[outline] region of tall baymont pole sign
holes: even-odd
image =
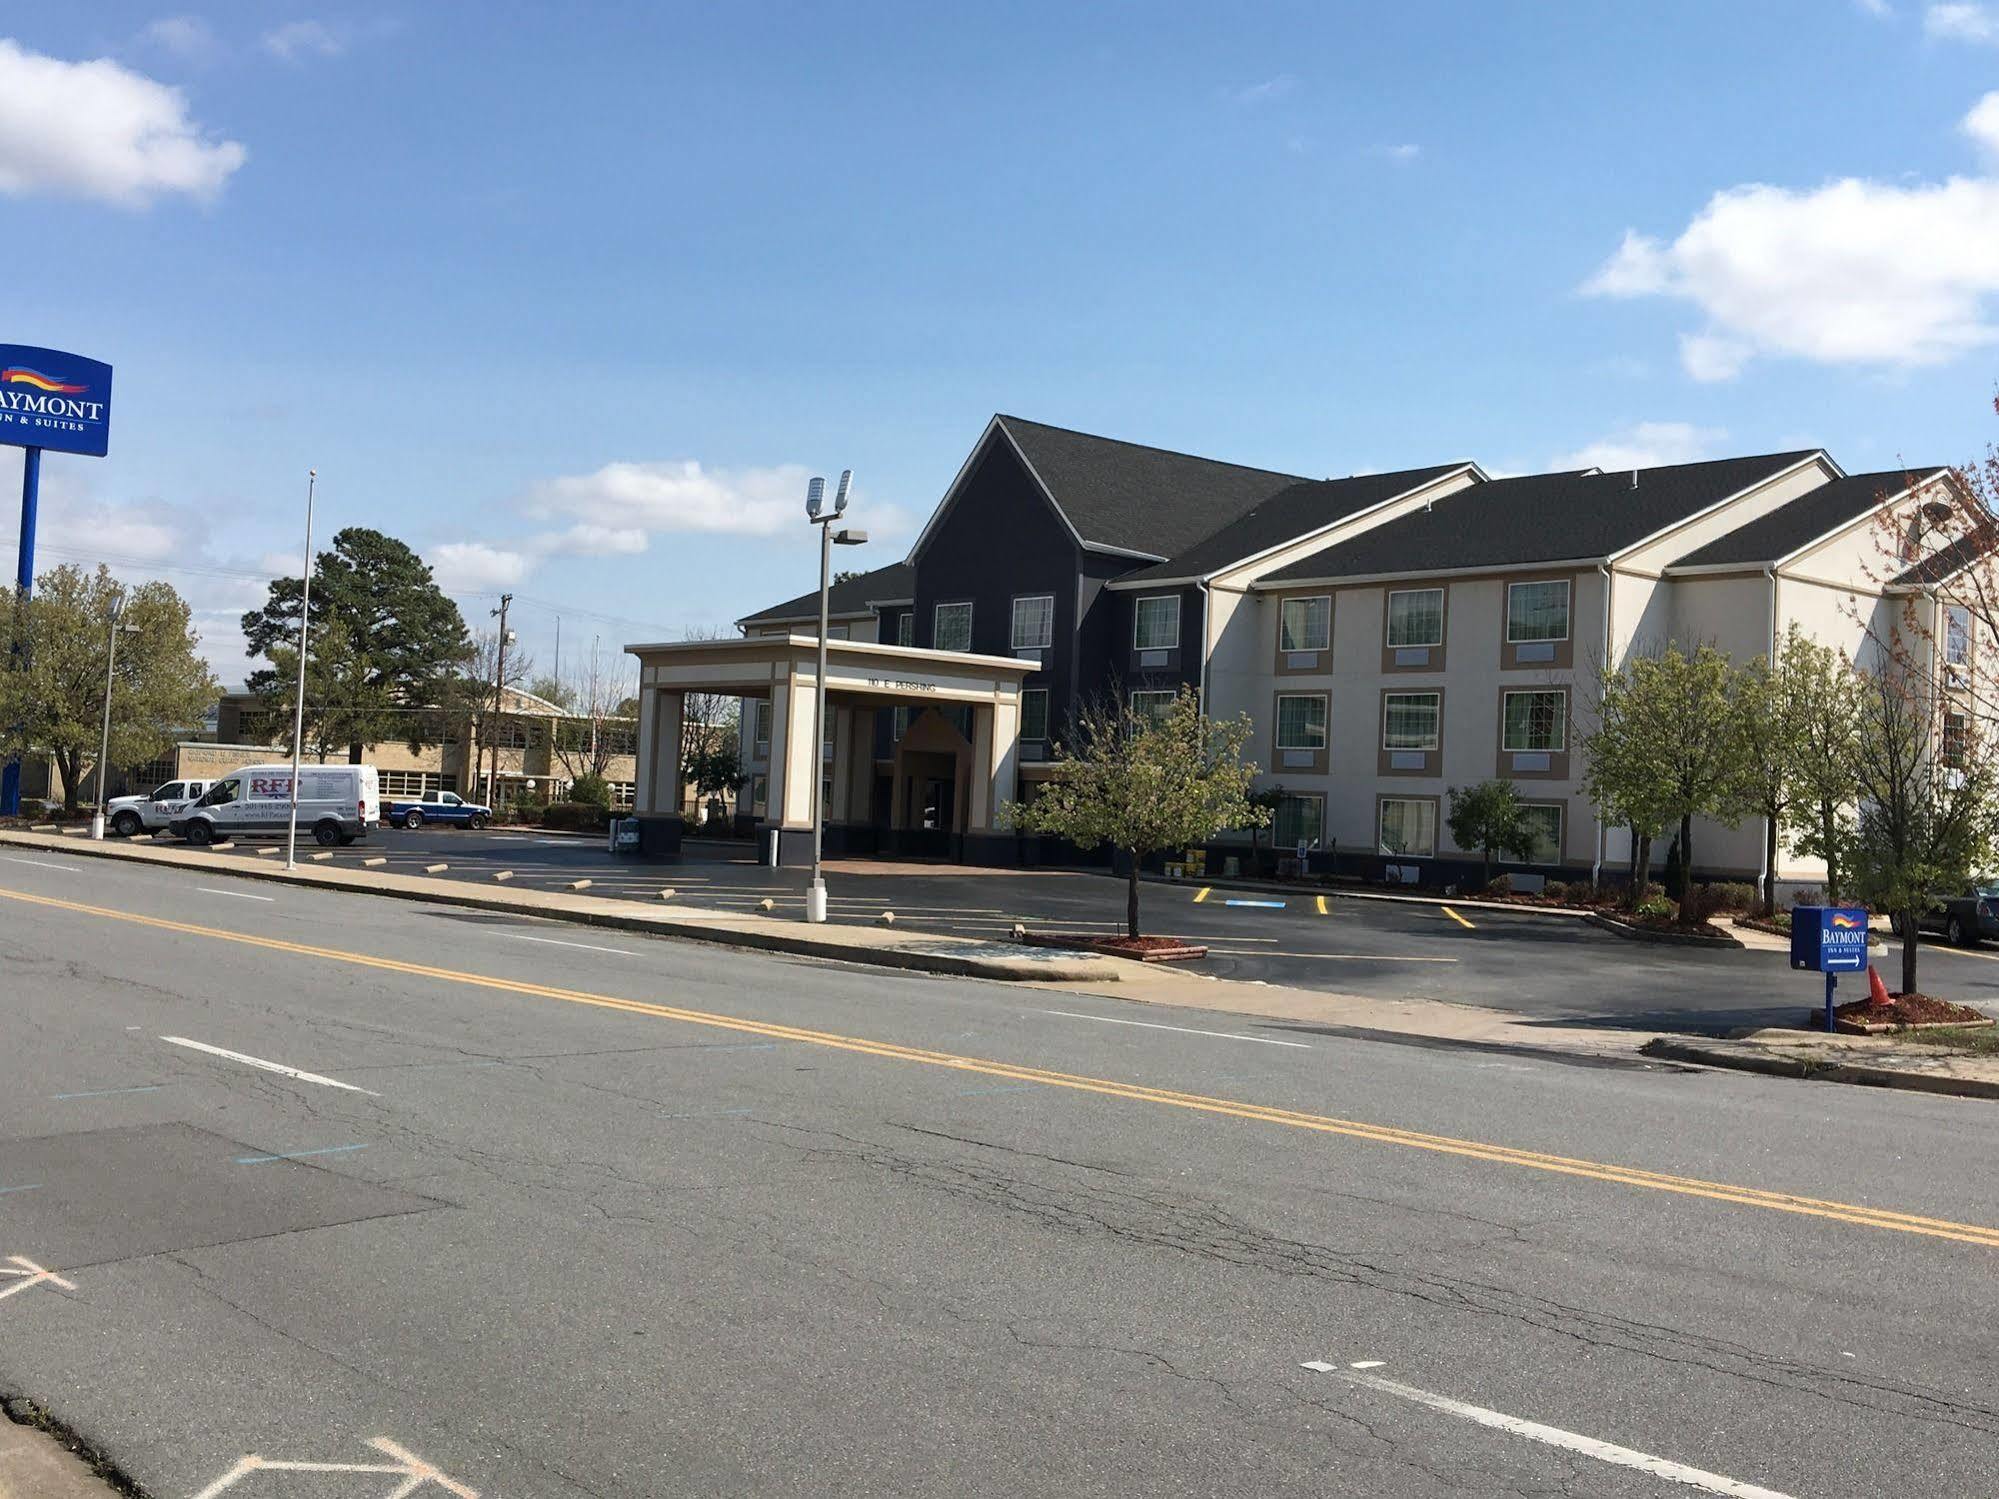
[[[110,365],[70,353],[32,346],[0,344],[0,444],[24,448],[23,477],[17,567],[17,623],[13,633],[15,658],[6,669],[17,669],[25,641],[25,608],[32,591],[40,467],[43,451],[103,457],[108,451],[113,370]],[[0,816],[19,814],[21,765],[18,757],[11,757],[0,774]]]

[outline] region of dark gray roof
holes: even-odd
[[[913,597],[914,568],[904,560],[836,583],[829,588],[829,614],[835,617],[867,614],[873,603],[907,600]],[[765,623],[796,619],[817,620],[818,592],[815,588],[810,592],[744,617],[740,624]]]
[[[1889,586],[1926,586],[1945,581],[1985,555],[1999,550],[1999,537],[1988,533],[1972,532],[1941,548],[1894,578]]]
[[[1333,578],[1606,558],[1812,456],[1818,449],[1659,467],[1639,471],[1635,488],[1629,469],[1608,473],[1577,471],[1500,479],[1472,486],[1271,573],[1270,580]]]
[[[1247,513],[1166,561],[1119,577],[1119,585],[1204,576],[1294,540],[1469,466],[1461,462],[1422,468],[1336,479],[1297,482],[1272,494]]]
[[[1725,565],[1768,565],[1788,555],[1868,513],[1881,501],[1944,471],[1941,467],[1916,470],[1897,470],[1848,476],[1829,482],[1679,558],[1672,566]]]
[[[1251,510],[1272,495],[1305,479],[1048,426],[1001,414],[996,419],[1023,453],[1083,541],[1164,558],[1185,550]]]

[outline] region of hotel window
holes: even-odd
[[[1565,579],[1511,584],[1507,592],[1507,644],[1563,641],[1569,637],[1570,583]]]
[[[1417,648],[1441,646],[1443,638],[1444,589],[1392,590],[1388,596],[1387,645],[1392,648]]]
[[[1523,804],[1520,808],[1521,823],[1532,843],[1527,862],[1541,864],[1560,863],[1562,856],[1563,808],[1558,804]]]
[[[850,624],[844,623],[829,623],[827,634],[828,640],[844,640],[850,638],[851,628]]]
[[[1273,845],[1279,849],[1295,849],[1302,841],[1308,848],[1322,846],[1324,841],[1325,798],[1317,795],[1287,795],[1278,803],[1273,820]]]
[[[1142,722],[1149,725],[1159,723],[1171,708],[1178,695],[1176,690],[1142,690],[1131,692],[1131,706],[1133,715]]]
[[[1437,804],[1434,799],[1382,798],[1379,805],[1378,847],[1383,854],[1428,857],[1433,856],[1435,851]]]
[[[1947,665],[1962,666],[1968,662],[1970,647],[1971,623],[1970,610],[1965,606],[1952,604],[1945,607],[1945,658]]]
[[[1171,650],[1179,645],[1181,599],[1177,594],[1139,598],[1135,603],[1134,650]]]
[[[1321,750],[1327,747],[1328,698],[1323,694],[1295,695],[1278,695],[1277,704],[1276,747],[1281,750]]]
[[[1952,770],[1962,769],[1965,763],[1968,737],[1967,720],[1964,714],[1954,712],[1946,712],[1943,723],[1942,756],[1944,765]]]
[[[1052,646],[1054,607],[1053,595],[1016,597],[1012,603],[1012,624],[1011,645],[1014,650],[1038,650]]]
[[[1046,688],[1035,688],[1023,691],[1021,698],[1021,721],[1020,736],[1023,740],[1044,741],[1048,738],[1049,694]]]
[[[751,778],[750,789],[751,806],[754,810],[762,811],[766,808],[768,795],[768,778],[761,773]]]
[[[1280,606],[1280,630],[1279,649],[1283,652],[1313,652],[1330,649],[1331,600],[1329,596],[1284,599]]]
[[[1383,749],[1434,751],[1439,745],[1440,711],[1441,695],[1434,692],[1420,693],[1390,693],[1383,696]]]
[[[895,643],[900,647],[913,647],[913,611],[905,611],[897,616],[895,631]]]
[[[753,703],[753,759],[768,761],[770,751],[771,719],[771,702],[767,699],[759,699]]]
[[[1561,751],[1566,749],[1566,692],[1561,690],[1511,691],[1502,695],[1503,730],[1502,747],[1506,752]]]
[[[972,642],[973,606],[971,602],[939,603],[935,608],[933,636],[933,648],[948,651],[970,651]]]
[[[914,711],[911,705],[899,705],[892,710],[892,739],[899,742],[908,732]]]

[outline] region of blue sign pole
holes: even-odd
[[[26,625],[26,606],[32,594],[41,453],[40,447],[26,447],[23,453],[23,486],[17,564],[17,628],[12,651],[15,659],[10,665],[17,670],[23,649]],[[18,755],[9,758],[0,775],[0,816],[18,816],[20,808],[21,764]]]
[[[1835,1006],[1835,995],[1837,980],[1837,974],[1828,970],[1825,975],[1826,982],[1825,997],[1825,1028],[1828,1036],[1834,1035],[1836,1027]]]

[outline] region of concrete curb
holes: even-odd
[[[1640,1048],[1645,1055],[1758,1074],[1999,1101],[1999,1080],[1953,1077],[1857,1063],[1825,1061],[1740,1050],[1701,1041],[1659,1037]]]
[[[1725,933],[1715,936],[1655,930],[1623,923],[1594,910],[1583,913],[1589,924],[1628,940],[1720,950],[1743,950],[1746,946],[1742,941]]]
[[[90,1464],[56,1435],[36,1425],[9,1419],[17,1402],[8,1401],[9,1413],[0,1415],[0,1499],[100,1499],[123,1492],[97,1475]]]
[[[1042,956],[992,950],[998,945],[933,934],[888,940],[875,928],[759,926],[732,914],[649,908],[634,902],[589,896],[486,888],[456,881],[333,868],[286,869],[252,860],[141,844],[85,842],[0,829],[0,845],[64,851],[73,855],[188,870],[207,870],[246,879],[551,920],[746,949],[953,976],[1011,981],[1116,982],[1120,965],[1110,959],[1067,954]]]

